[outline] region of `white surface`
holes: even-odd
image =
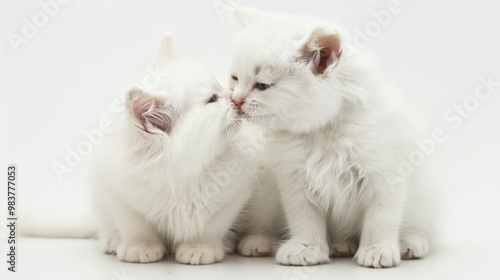
[[[229,22],[218,15],[213,4],[239,3],[267,10],[311,15],[339,23],[351,34],[373,22],[372,14],[387,8],[389,0],[342,1],[311,0],[305,1],[226,0],[206,1],[188,0],[184,1],[69,1],[31,38],[15,52],[8,40],[8,33],[21,33],[24,17],[30,18],[41,9],[37,1],[0,1],[0,182],[5,182],[5,165],[15,162],[19,168],[19,207],[39,206],[37,212],[44,213],[47,196],[59,206],[57,217],[49,213],[43,215],[57,222],[70,212],[67,208],[81,208],[77,202],[60,200],[61,194],[79,188],[80,166],[76,166],[59,181],[52,167],[53,162],[64,163],[68,148],[74,148],[85,139],[81,131],[96,129],[102,113],[137,74],[141,75],[152,60],[161,34],[169,30],[174,32],[180,40],[207,61],[218,75],[226,77],[230,33]],[[492,0],[479,1],[427,0],[418,1],[400,0],[403,9],[361,50],[375,54],[385,74],[403,92],[423,104],[434,128],[442,128],[449,138],[438,146],[434,155],[442,164],[442,174],[451,190],[446,240],[451,241],[454,245],[423,261],[404,262],[400,268],[378,271],[360,268],[348,261],[336,261],[318,268],[313,274],[335,279],[354,278],[413,279],[500,279],[498,271],[500,239],[499,213],[500,209],[500,128],[500,86],[468,116],[459,127],[454,128],[442,118],[443,113],[474,93],[479,77],[492,76],[494,81],[500,81],[500,2]],[[165,279],[176,277],[223,275],[229,278],[258,278],[283,277],[291,268],[278,266],[269,260],[233,258],[222,264],[204,267],[188,267],[167,262],[150,265],[128,265],[117,262],[114,258],[100,255],[94,241],[41,241],[26,239],[20,245],[20,269],[28,279],[113,279],[112,270],[124,267],[139,279],[148,279],[149,272]],[[4,225],[0,229],[0,254],[4,254],[6,233]],[[5,210],[5,191],[0,191],[0,214]],[[311,276],[300,277],[294,279],[317,279]],[[478,238],[484,244],[477,247]]]
[[[275,263],[273,258],[246,258],[238,256],[230,256],[224,262],[205,266],[191,266],[175,263],[171,258],[158,263],[146,264],[134,264],[119,262],[115,256],[105,255],[99,251],[97,241],[93,240],[73,240],[24,238],[20,240],[19,263],[17,274],[1,272],[8,276],[8,280],[21,279],[25,280],[32,279],[42,280],[46,279],[97,280],[132,280],[179,279],[239,279],[281,279],[285,280],[328,279],[339,279],[404,280],[419,279],[432,280],[436,279],[445,280],[468,280],[499,279],[500,271],[498,254],[500,247],[488,245],[483,246],[461,245],[457,244],[437,247],[435,252],[424,260],[404,261],[397,268],[383,269],[372,269],[360,267],[349,259],[333,259],[330,263],[313,267],[296,267],[282,266]]]

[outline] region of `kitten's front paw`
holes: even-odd
[[[128,242],[124,242],[120,244],[117,250],[117,257],[122,261],[136,263],[147,263],[156,262],[162,260],[166,252],[165,246],[158,242],[132,241]]]
[[[350,240],[345,240],[347,241],[336,242],[332,242],[329,244],[330,252],[330,256],[338,258],[346,257],[350,257],[354,256],[358,248],[358,246],[354,241]]]
[[[288,241],[280,246],[276,254],[276,258],[279,263],[285,265],[291,265],[302,266],[315,265],[323,263],[329,262],[328,249],[327,245],[323,246],[316,244],[304,244],[299,242],[293,241]]]
[[[117,250],[120,243],[120,237],[118,233],[119,232],[114,232],[110,233],[106,233],[100,234],[98,238],[100,247],[103,252],[107,254],[112,254],[116,253]]]
[[[262,257],[269,256],[271,251],[271,240],[270,236],[263,234],[254,234],[243,237],[238,245],[238,252],[244,256],[253,257]]]
[[[428,242],[423,238],[419,236],[415,235],[409,235],[411,236],[406,236],[402,239],[401,258],[407,260],[414,259],[418,259],[422,258],[426,256],[429,250]]]
[[[400,254],[397,246],[391,246],[385,243],[378,243],[367,247],[361,247],[356,254],[355,258],[357,259],[358,264],[365,267],[378,268],[387,268],[395,266],[400,263]]]
[[[176,260],[181,263],[195,265],[210,264],[222,261],[224,257],[224,247],[220,245],[207,244],[203,243],[183,243],[177,248],[175,256]]]

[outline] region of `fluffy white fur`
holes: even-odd
[[[276,185],[275,173],[272,166],[266,160],[261,150],[257,150],[248,155],[255,158],[258,165],[256,172],[258,181],[256,186],[254,187],[252,196],[238,220],[238,234],[240,239],[237,247],[238,253],[244,256],[259,257],[263,257],[271,255],[275,252],[278,239],[285,234],[283,230],[285,228],[282,208],[279,199],[279,194]],[[269,139],[265,133],[256,128],[250,129],[253,126],[246,126],[246,132],[243,140],[238,143],[239,147],[246,144],[255,145],[255,142],[267,143]]]
[[[385,85],[375,71],[361,60],[359,55],[345,53],[345,39],[337,27],[308,18],[266,13],[238,7],[233,14],[241,27],[234,40],[232,59],[232,80],[233,100],[240,105],[246,119],[269,129],[273,138],[265,152],[275,172],[290,236],[278,249],[276,256],[278,263],[290,265],[313,265],[329,261],[329,255],[336,257],[354,255],[359,265],[367,267],[391,267],[397,265],[402,257],[407,259],[422,258],[428,253],[434,230],[436,204],[424,169],[419,169],[409,177],[399,176],[400,160],[408,157],[418,136],[415,132],[418,126],[408,114],[412,107],[392,89]]]
[[[121,261],[147,263],[161,260],[167,252],[167,248],[175,252],[175,257],[178,262],[189,264],[208,264],[222,260],[226,251],[232,251],[230,244],[224,244],[230,228],[252,193],[255,174],[248,168],[250,160],[238,153],[232,146],[231,140],[236,134],[240,125],[236,107],[231,102],[229,93],[224,91],[206,68],[196,61],[179,54],[180,49],[175,47],[169,35],[162,40],[158,65],[168,76],[163,79],[158,91],[149,92],[137,87],[130,89],[123,103],[128,113],[123,120],[117,115],[113,121],[117,126],[116,133],[108,137],[105,143],[99,146],[91,174],[93,199],[98,220],[98,234],[102,250],[107,253],[115,253]]]

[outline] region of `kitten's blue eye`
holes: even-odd
[[[214,96],[213,94],[207,102],[207,104],[209,103],[213,103],[218,101],[218,97],[215,93]]]
[[[257,83],[256,86],[258,89],[262,91],[265,90],[270,87],[270,85],[262,83]]]

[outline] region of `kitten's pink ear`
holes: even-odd
[[[302,59],[303,59],[310,63],[313,73],[318,74],[323,74],[328,69],[336,66],[342,54],[341,39],[337,32],[328,32],[319,28],[311,34],[301,48]]]
[[[164,99],[152,95],[137,87],[133,87],[128,93],[127,100],[127,106],[132,116],[137,123],[140,129],[147,133],[154,134],[163,133],[170,134],[172,127],[173,113],[173,109]]]
[[[255,9],[246,7],[237,7],[233,9],[232,13],[232,17],[235,22],[241,27],[245,27],[262,19],[264,15],[264,13]]]
[[[168,33],[164,35],[163,35],[162,39],[161,39],[157,57],[157,64],[164,64],[170,62],[174,59],[176,53],[174,45],[174,40],[172,34]]]

